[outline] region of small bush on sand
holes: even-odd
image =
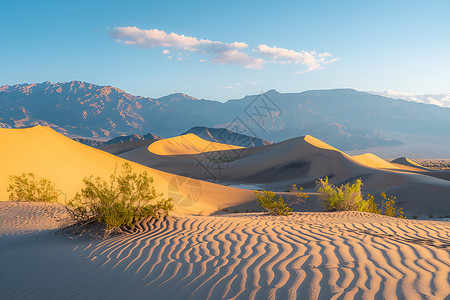
[[[287,199],[286,203],[281,195],[277,199],[277,195],[272,191],[254,191],[259,205],[271,215],[289,215],[292,211],[291,205],[298,202],[302,202],[309,196],[301,192],[303,188],[299,187],[299,188],[294,184],[290,190]]]
[[[381,205],[375,203],[373,195],[367,195],[365,200],[361,192],[361,187],[363,184],[361,179],[357,179],[353,184],[348,183],[337,187],[329,183],[327,177],[316,182],[316,185],[318,189],[319,198],[325,211],[358,211],[375,213],[393,217],[404,218],[403,209],[395,207],[395,196],[388,197],[384,191],[380,194],[382,198]]]
[[[351,185],[348,183],[340,187],[336,187],[328,182],[327,176],[325,179],[320,179],[316,184],[318,188],[319,196],[324,210],[329,211],[346,211],[351,210],[355,211],[359,210],[359,204],[363,199],[360,189],[362,185],[362,181],[358,179]]]
[[[9,201],[21,201],[44,202],[58,202],[59,197],[62,193],[54,187],[50,180],[44,178],[36,179],[36,176],[32,173],[23,173],[18,176],[10,176],[10,180],[12,181],[7,188],[7,192],[9,192]]]
[[[117,176],[116,171],[110,176],[109,183],[99,177],[95,178],[92,176],[83,180],[84,184],[84,188],[72,199],[68,203],[68,210],[74,220],[83,225],[91,224],[95,222],[100,222],[106,224],[108,229],[119,229],[123,227],[127,227],[134,228],[135,223],[145,218],[150,217],[159,218],[163,216],[168,216],[173,207],[172,198],[164,199],[162,194],[157,193],[153,185],[153,178],[148,176],[147,172],[137,174],[133,172],[131,167],[128,163],[124,163],[121,174]]]

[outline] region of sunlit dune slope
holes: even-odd
[[[37,126],[23,129],[0,129],[0,201],[8,200],[7,188],[10,175],[19,175],[24,172],[31,172],[40,177],[48,178],[55,183],[56,187],[65,193],[69,199],[82,188],[82,179],[90,175],[99,176],[107,180],[114,171],[116,166],[121,167],[126,160],[105,152],[90,147],[74,141],[61,135],[48,127]],[[215,211],[220,207],[232,206],[254,201],[254,196],[252,192],[244,190],[226,187],[160,171],[130,162],[136,172],[146,171],[154,178],[155,188],[167,196],[173,197],[179,211],[209,213]]]
[[[183,155],[196,154],[205,152],[218,151],[237,149],[242,149],[243,147],[219,143],[207,141],[201,138],[194,134],[189,134],[178,136],[171,138],[159,140],[153,143],[148,147],[148,151],[160,155]]]
[[[369,167],[374,168],[395,169],[399,169],[398,167],[375,155],[371,153],[365,153],[365,154],[354,156],[352,156],[353,159],[362,164]]]

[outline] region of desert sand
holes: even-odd
[[[405,169],[401,164],[394,165],[370,154],[352,157],[309,135],[276,144],[252,148],[232,147],[223,144],[211,145],[196,136],[183,136],[141,145],[121,153],[120,157],[73,141],[48,128],[38,126],[24,129],[0,129],[0,266],[0,299],[78,299],[82,298],[131,299],[444,299],[450,297],[450,222],[400,219],[360,212],[314,212],[321,209],[315,198],[314,183],[317,178],[327,176],[336,184],[362,178],[367,192],[386,190],[398,196],[398,203],[409,215],[416,212],[450,214],[450,182],[434,171]],[[177,209],[171,216],[160,220],[146,219],[139,223],[133,232],[100,239],[87,233],[81,236],[74,236],[58,229],[67,223],[67,213],[62,205],[24,202],[9,202],[6,190],[10,176],[28,172],[51,179],[69,198],[82,188],[82,178],[92,175],[107,178],[117,166],[129,161],[137,172],[147,171],[154,179],[156,189],[173,198]],[[262,213],[242,213],[257,207],[253,191],[226,186],[233,184],[277,189],[281,192],[294,183],[304,186],[310,196],[306,202],[296,205],[291,216],[272,217]]]
[[[61,201],[72,198],[83,186],[82,179],[92,175],[107,179],[115,171],[116,165],[120,171],[121,165],[127,161],[116,156],[74,141],[62,135],[47,127],[37,126],[31,128],[17,129],[0,129],[0,197],[1,201],[9,200],[6,189],[10,181],[8,176],[31,172],[38,176],[50,179],[66,196],[62,195]],[[231,207],[254,202],[254,196],[252,191],[228,187],[168,173],[149,168],[129,161],[136,172],[146,172],[153,177],[156,190],[165,194],[166,197],[172,197],[179,211],[190,213],[212,213],[221,208]]]
[[[65,217],[59,206],[39,203],[23,203],[1,202],[0,207],[0,263],[2,267],[0,274],[0,299],[69,299],[92,298],[116,299],[445,299],[450,296],[450,226],[448,222],[405,220],[365,213],[350,212],[330,213],[296,213],[288,217],[272,217],[257,213],[214,216],[173,216],[156,222],[144,220],[133,234],[116,235],[105,240],[94,240],[87,237],[72,239],[68,235],[58,232],[56,219]]]
[[[339,185],[361,178],[364,184],[363,192],[378,195],[383,191],[397,197],[397,203],[409,214],[450,214],[450,182],[446,173],[429,170],[408,165],[390,163],[370,153],[352,157],[341,151],[311,136],[308,135],[274,144],[251,148],[236,149],[221,151],[211,151],[194,154],[184,154],[184,149],[190,147],[185,143],[191,141],[182,137],[177,137],[184,141],[184,145],[175,144],[169,139],[158,140],[159,147],[171,148],[171,152],[167,154],[156,154],[151,149],[156,143],[149,146],[140,147],[120,154],[121,157],[152,168],[166,172],[227,185],[249,184],[261,188],[283,192],[287,190],[294,184],[302,187],[312,196],[309,201],[297,207],[301,210],[320,210],[319,206],[314,204],[315,184],[318,178],[329,177],[332,184]],[[194,140],[192,148],[197,146]],[[423,204],[426,198],[427,205]]]
[[[204,140],[196,135],[191,133],[189,134],[183,135],[171,138],[156,141],[146,148],[151,152],[158,155],[183,155],[196,154],[215,151],[220,151],[236,149],[242,149],[242,147],[214,142]]]

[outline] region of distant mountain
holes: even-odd
[[[225,128],[237,133],[275,142],[294,137],[310,134],[345,151],[369,147],[390,146],[411,140],[420,141],[422,137],[437,137],[446,149],[450,147],[450,109],[436,106],[383,97],[350,89],[321,90],[298,93],[282,93],[272,90],[260,95],[254,95],[221,103],[217,101],[202,100],[180,93],[170,95],[156,99],[134,96],[114,87],[96,85],[78,81],[63,83],[22,84],[0,87],[0,127],[16,127],[39,124],[51,127],[64,134],[82,136],[89,138],[101,138],[136,134],[141,135],[151,132],[164,137],[176,136],[190,128],[197,126],[212,128]]]
[[[92,138],[76,137],[69,137],[72,139],[80,143],[96,148],[104,145],[105,143],[106,142],[99,139]]]
[[[63,83],[56,83],[46,82],[39,84],[22,84],[11,86],[4,86],[0,88],[0,122],[14,127],[39,124],[46,122],[62,133],[78,135],[88,137],[108,137],[112,135],[130,134],[134,131],[144,131],[144,127],[148,127],[147,123],[139,113],[145,107],[149,106],[153,101],[148,98],[139,97],[130,95],[119,89],[108,86],[100,86],[78,81]]]
[[[74,140],[81,143],[97,148],[108,145],[112,145],[114,144],[130,142],[139,141],[152,141],[157,140],[162,138],[160,137],[149,133],[145,135],[131,134],[133,135],[123,136],[119,136],[115,138],[104,141],[97,138],[98,139],[93,138],[71,137]]]
[[[259,146],[272,144],[273,143],[259,138],[253,137],[247,135],[236,133],[224,128],[213,128],[201,127],[197,126],[199,127],[194,127],[187,131],[183,133],[183,135],[187,134],[192,133],[200,137],[205,140],[221,143],[228,144],[245,147],[255,147]]]
[[[162,138],[160,137],[149,133],[145,135],[140,135],[136,134],[125,136],[120,136],[107,141],[107,142],[104,143],[104,145],[109,145],[119,143],[129,142],[133,141],[146,140],[157,140]]]

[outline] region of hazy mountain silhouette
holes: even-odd
[[[157,140],[162,138],[160,137],[149,133],[145,135],[134,134],[125,136],[119,136],[105,141],[105,140],[97,138],[89,138],[75,137],[71,137],[72,139],[76,141],[96,148],[108,145],[112,145],[114,144],[130,142],[139,141],[152,141]]]
[[[255,137],[250,136],[233,132],[230,130],[223,128],[209,128],[205,127],[197,126],[183,133],[182,135],[192,133],[200,137],[205,140],[221,143],[228,144],[245,147],[255,147],[259,146],[272,144],[271,142]]]
[[[308,91],[300,93],[282,93],[272,90],[260,95],[247,96],[241,99],[235,99],[222,103],[217,101],[201,100],[179,93],[155,99],[130,95],[120,89],[77,81],[63,83],[22,84],[0,87],[0,127],[18,127],[39,124],[49,126],[63,133],[87,137],[112,137],[135,134],[142,135],[150,132],[165,137],[178,135],[195,126],[202,126],[210,128],[226,128],[234,132],[275,142],[294,137],[310,134],[343,150],[347,150],[381,146],[389,146],[405,142],[402,136],[426,137],[435,136],[450,141],[450,109],[436,106],[383,97],[350,89],[343,89]]]

